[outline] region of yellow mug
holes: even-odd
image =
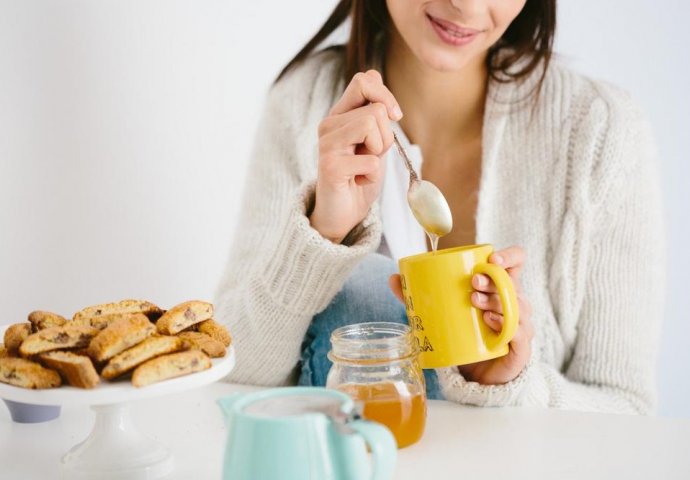
[[[408,319],[420,351],[419,360],[422,368],[437,368],[468,364],[504,356],[509,352],[509,344],[516,332],[519,320],[517,298],[512,281],[504,268],[487,262],[494,249],[491,245],[471,245],[421,254],[403,258],[399,260],[402,287]],[[483,320],[483,311],[471,305],[471,295],[474,289],[471,283],[472,276],[479,273],[489,276],[496,285],[503,311],[503,328],[497,333],[490,329]]]

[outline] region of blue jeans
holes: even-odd
[[[326,355],[330,349],[330,338],[332,331],[339,327],[355,323],[388,321],[408,324],[405,309],[388,287],[388,279],[390,275],[397,272],[397,266],[393,260],[380,254],[370,254],[355,268],[341,290],[325,310],[313,318],[302,345],[301,371],[298,383],[305,386],[325,386],[328,372],[332,364]],[[431,399],[443,399],[435,370],[424,370],[427,397]]]

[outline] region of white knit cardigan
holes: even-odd
[[[655,153],[649,125],[627,95],[615,87],[579,75],[555,63],[550,66],[536,104],[529,95],[538,80],[538,71],[521,83],[490,82],[483,126],[482,169],[476,225],[476,243],[492,243],[497,249],[519,244],[528,252],[521,283],[531,304],[536,332],[531,360],[517,379],[502,385],[483,385],[465,380],[455,368],[437,370],[444,395],[451,401],[484,406],[528,405],[605,412],[652,413],[655,405],[655,373],[657,342],[662,315],[664,284],[664,241]],[[217,317],[232,331],[238,361],[229,381],[265,385],[285,385],[294,382],[302,341],[312,317],[327,307],[355,265],[366,255],[377,250],[382,236],[378,204],[353,232],[347,245],[334,245],[311,228],[306,214],[312,203],[318,160],[317,126],[344,91],[342,54],[332,50],[315,54],[271,88],[250,161],[241,215],[225,275],[216,294]]]

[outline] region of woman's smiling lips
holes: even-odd
[[[482,33],[482,31],[470,28],[463,28],[453,23],[427,14],[427,15],[432,27],[443,42],[455,46],[461,46],[469,43],[476,38],[479,33]]]

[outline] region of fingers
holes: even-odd
[[[402,118],[402,113],[396,99],[393,95],[383,83],[381,75],[376,70],[370,70],[365,73],[357,73],[346,88],[341,98],[333,107],[330,112],[330,115],[334,115],[341,114],[370,103],[381,103],[385,105],[388,115],[391,120],[397,121]]]
[[[502,305],[499,294],[488,294],[481,292],[473,292],[471,296],[471,302],[473,306],[481,310],[493,312],[499,314],[503,313]],[[520,322],[525,318],[530,318],[532,313],[532,309],[530,305],[521,294],[517,296],[519,314]]]
[[[383,84],[381,76],[378,72],[371,70],[366,73],[359,73],[355,75],[338,102],[319,126],[319,139],[320,157],[331,155],[354,154],[366,154],[381,155],[389,149],[393,142],[393,135],[391,127],[391,120],[399,120],[402,116],[397,102],[392,94]]]
[[[502,315],[489,311],[485,311],[483,314],[483,320],[494,332],[498,333],[502,330],[503,320]]]
[[[521,305],[520,323],[516,332],[510,343],[510,348],[515,355],[522,358],[529,359],[531,355],[531,342],[534,337],[535,333],[531,317],[528,311],[523,312],[524,306]],[[485,311],[483,314],[483,319],[487,326],[493,331],[498,333],[502,330],[503,322],[503,316],[492,311]]]
[[[482,274],[475,274],[472,278],[471,282],[474,289],[477,291],[485,293],[496,293],[499,291],[491,278]],[[522,290],[518,272],[513,272],[512,276],[510,271],[507,272],[511,278],[515,291],[519,294]]]
[[[374,143],[370,142],[365,145],[369,152],[376,155],[381,155],[389,149],[393,142],[393,135],[391,125],[385,104],[380,103],[373,103],[347,112],[341,115],[328,116],[319,124],[320,149],[328,151],[333,149],[352,152],[354,146],[360,143],[352,143],[368,136],[372,138],[380,138],[381,143]],[[346,139],[341,134],[345,132],[345,125],[349,125],[351,134]]]
[[[474,292],[471,296],[471,302],[473,306],[482,310],[488,311],[492,311],[499,314],[503,312],[502,305],[498,294],[486,294],[482,292]]]
[[[482,274],[475,274],[472,278],[472,285],[474,289],[480,292],[489,293],[496,293],[497,289],[494,283],[491,278],[486,275]]]
[[[402,287],[400,278],[400,274],[394,274],[389,277],[389,286],[393,294],[397,297],[400,302],[404,304],[404,297],[402,291]]]
[[[500,266],[504,268],[511,278],[516,292],[521,292],[520,274],[526,258],[525,250],[517,246],[513,246],[506,249],[495,252],[489,258],[489,262]],[[472,277],[472,285],[475,290],[486,293],[496,293],[497,289],[492,279],[486,275],[482,274],[477,274]]]
[[[489,262],[501,266],[506,269],[511,276],[518,275],[524,264],[526,257],[525,250],[517,246],[512,246],[505,249],[493,253],[489,258]]]
[[[319,164],[319,177],[331,184],[338,184],[348,182],[354,177],[359,184],[378,181],[383,175],[383,161],[378,156],[372,155],[353,155],[333,156],[335,155],[322,158]]]
[[[319,166],[313,212],[309,216],[310,225],[324,237],[335,243],[340,243],[347,233],[365,217],[373,203],[380,195],[386,165],[379,157],[392,145],[393,137],[390,125],[391,120],[399,120],[402,116],[399,106],[392,94],[383,84],[381,75],[374,71],[356,75],[340,99],[319,126]]]
[[[339,154],[350,154],[355,152],[355,146],[363,144],[370,153],[377,155],[383,152],[384,146],[383,139],[376,118],[372,116],[361,116],[360,118],[352,120],[333,130],[321,136],[319,142],[319,148],[321,156],[332,153]]]
[[[513,338],[510,343],[510,347],[517,355],[527,355],[523,358],[529,358],[531,351],[531,340],[534,338],[535,332],[533,324],[531,320],[531,308],[528,303],[523,300],[520,303],[520,319],[518,328]],[[494,332],[499,333],[502,329],[504,320],[502,315],[494,311],[483,311],[483,319],[487,326]]]

